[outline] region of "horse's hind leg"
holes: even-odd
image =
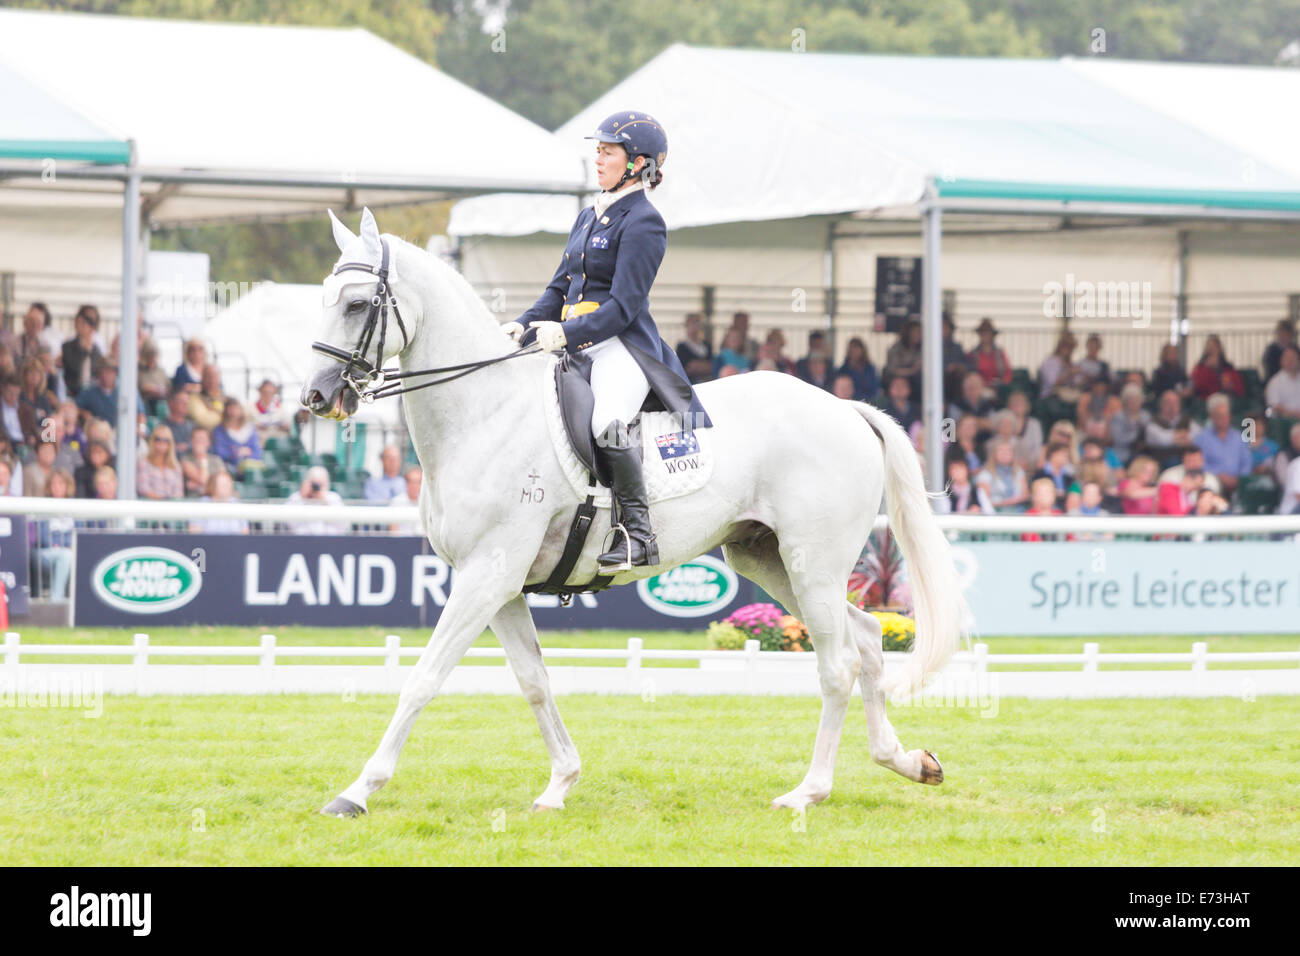
[[[520,595],[504,606],[491,623],[491,628],[501,643],[526,699],[532,708],[551,759],[552,769],[547,789],[533,802],[533,810],[562,809],[567,794],[580,775],[580,763],[578,753],[568,734],[555,704],[533,620],[524,596]]]
[[[847,570],[842,577],[833,571],[821,569],[789,573],[788,566],[802,567],[807,561],[797,560],[770,535],[755,544],[744,546],[733,544],[724,546],[724,555],[732,567],[771,594],[806,624],[815,647],[823,705],[811,765],[803,781],[793,790],[772,800],[773,808],[787,807],[798,811],[825,799],[830,793],[839,740],[861,657],[848,636],[846,588]]]
[[[886,714],[884,694],[880,687],[883,665],[882,632],[880,623],[872,614],[848,604],[852,637],[861,653],[862,665],[860,681],[868,725],[870,752],[873,760],[913,781],[929,784],[940,784],[943,779],[942,767],[935,755],[923,750],[904,751]]]

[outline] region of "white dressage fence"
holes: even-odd
[[[304,521],[338,524],[342,534],[348,525],[418,527],[418,509],[414,506],[352,505],[330,507],[310,504],[228,502],[68,499],[16,497],[0,497],[0,514],[19,514],[31,517],[69,517],[82,520],[121,522],[127,529],[135,522],[185,522],[230,518],[271,525]],[[940,527],[951,534],[1051,534],[1169,536],[1251,536],[1300,535],[1300,515],[1280,516],[1225,515],[1210,517],[1132,516],[935,515]],[[888,527],[888,519],[883,513],[876,518],[876,528]]]
[[[136,634],[131,644],[27,644],[16,632],[5,634],[0,683],[0,704],[25,693],[56,690],[61,685],[93,686],[99,693],[151,695],[314,693],[322,694],[397,693],[421,647],[403,647],[397,634],[388,636],[383,646],[299,646],[278,644],[274,635],[264,634],[256,646],[163,645],[151,643],[147,634]],[[958,654],[912,706],[993,706],[1001,698],[1192,697],[1300,694],[1300,650],[1277,652],[1212,652],[1200,641],[1187,653],[1100,653],[1098,644],[1088,643],[1082,653],[991,654],[985,643]],[[554,692],[640,695],[682,694],[817,695],[819,691],[814,654],[761,651],[757,641],[748,641],[743,651],[646,649],[641,638],[630,638],[626,648],[544,648]],[[500,648],[472,648],[444,685],[443,693],[514,694],[520,690]],[[374,659],[375,664],[331,663],[283,663],[283,659],[314,659]],[[124,662],[49,663],[41,657],[119,658]],[[1111,670],[1105,665],[1180,665],[1173,670]],[[242,659],[250,663],[182,663],[193,658]],[[900,665],[905,653],[886,652],[886,671]],[[1071,670],[1014,670],[1045,665],[1066,666]],[[1217,664],[1253,664],[1249,669],[1218,669]],[[652,661],[673,662],[684,666],[646,667]]]
[[[93,645],[23,643],[13,631],[6,635],[0,677],[0,706],[25,689],[87,679],[106,694],[396,693],[422,647],[402,647],[398,636],[390,636],[383,647],[305,647],[281,645],[268,633],[256,647],[153,645],[146,634],[136,634],[131,644]],[[1191,652],[1103,654],[1090,642],[1080,654],[991,654],[984,643],[958,654],[917,703],[978,702],[999,697],[1062,698],[1300,694],[1300,651],[1209,653],[1205,643],[1196,643]],[[651,650],[633,637],[623,649],[544,649],[555,693],[656,694],[818,694],[814,656],[760,651],[753,641],[743,651]],[[125,525],[232,517],[270,525],[305,521],[338,523],[342,534],[352,525],[415,527],[419,518],[415,507],[297,505],[176,501],[109,501],[0,497],[0,514],[69,517]],[[949,535],[1026,533],[1103,535],[1254,536],[1300,535],[1300,516],[1225,516],[1205,518],[940,515],[936,519]],[[500,648],[473,648],[443,687],[448,693],[519,693]],[[373,660],[377,663],[302,663],[315,658]],[[886,671],[898,667],[905,655],[886,652]],[[97,658],[87,662],[49,663],[51,657]],[[233,663],[185,663],[196,658],[227,658]],[[680,666],[644,666],[649,662],[674,662]],[[1161,669],[1133,670],[1133,666],[1162,665]],[[1220,664],[1248,665],[1243,668],[1221,669]],[[876,527],[888,526],[882,514]]]

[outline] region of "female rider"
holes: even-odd
[[[680,418],[683,433],[712,424],[697,398],[675,352],[663,340],[648,309],[648,295],[666,250],[666,226],[645,193],[660,184],[667,151],[666,135],[658,122],[643,112],[618,112],[602,122],[591,139],[596,139],[596,169],[602,193],[578,214],[557,272],[537,302],[517,320],[502,328],[518,342],[530,327],[538,344],[548,351],[561,349],[590,359],[590,380],[595,400],[591,423],[598,451],[608,468],[620,519],[611,548],[597,559],[602,574],[658,564],[657,547],[649,519],[639,436],[628,434],[628,425],[641,409],[665,410]]]

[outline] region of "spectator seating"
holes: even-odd
[[[246,474],[240,482],[240,498],[247,500],[287,498],[299,489],[308,469],[314,466],[324,466],[330,474],[331,487],[346,500],[358,500],[364,497],[364,485],[369,475],[361,466],[365,437],[365,424],[354,425],[353,441],[344,441],[341,428],[334,453],[313,455],[306,451],[298,435],[268,438],[263,451],[264,469]]]
[[[1281,490],[1269,476],[1259,475],[1250,475],[1242,479],[1237,492],[1236,501],[1241,513],[1246,515],[1269,514],[1276,514],[1281,498]]]

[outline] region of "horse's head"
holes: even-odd
[[[323,317],[320,337],[312,346],[318,357],[299,398],[302,405],[320,417],[341,421],[356,413],[360,399],[357,388],[369,383],[375,372],[407,345],[409,331],[396,311],[394,286],[397,281],[395,242],[381,238],[373,214],[366,207],[362,215],[360,236],[354,234],[330,211],[333,235],[342,255],[323,285]]]

